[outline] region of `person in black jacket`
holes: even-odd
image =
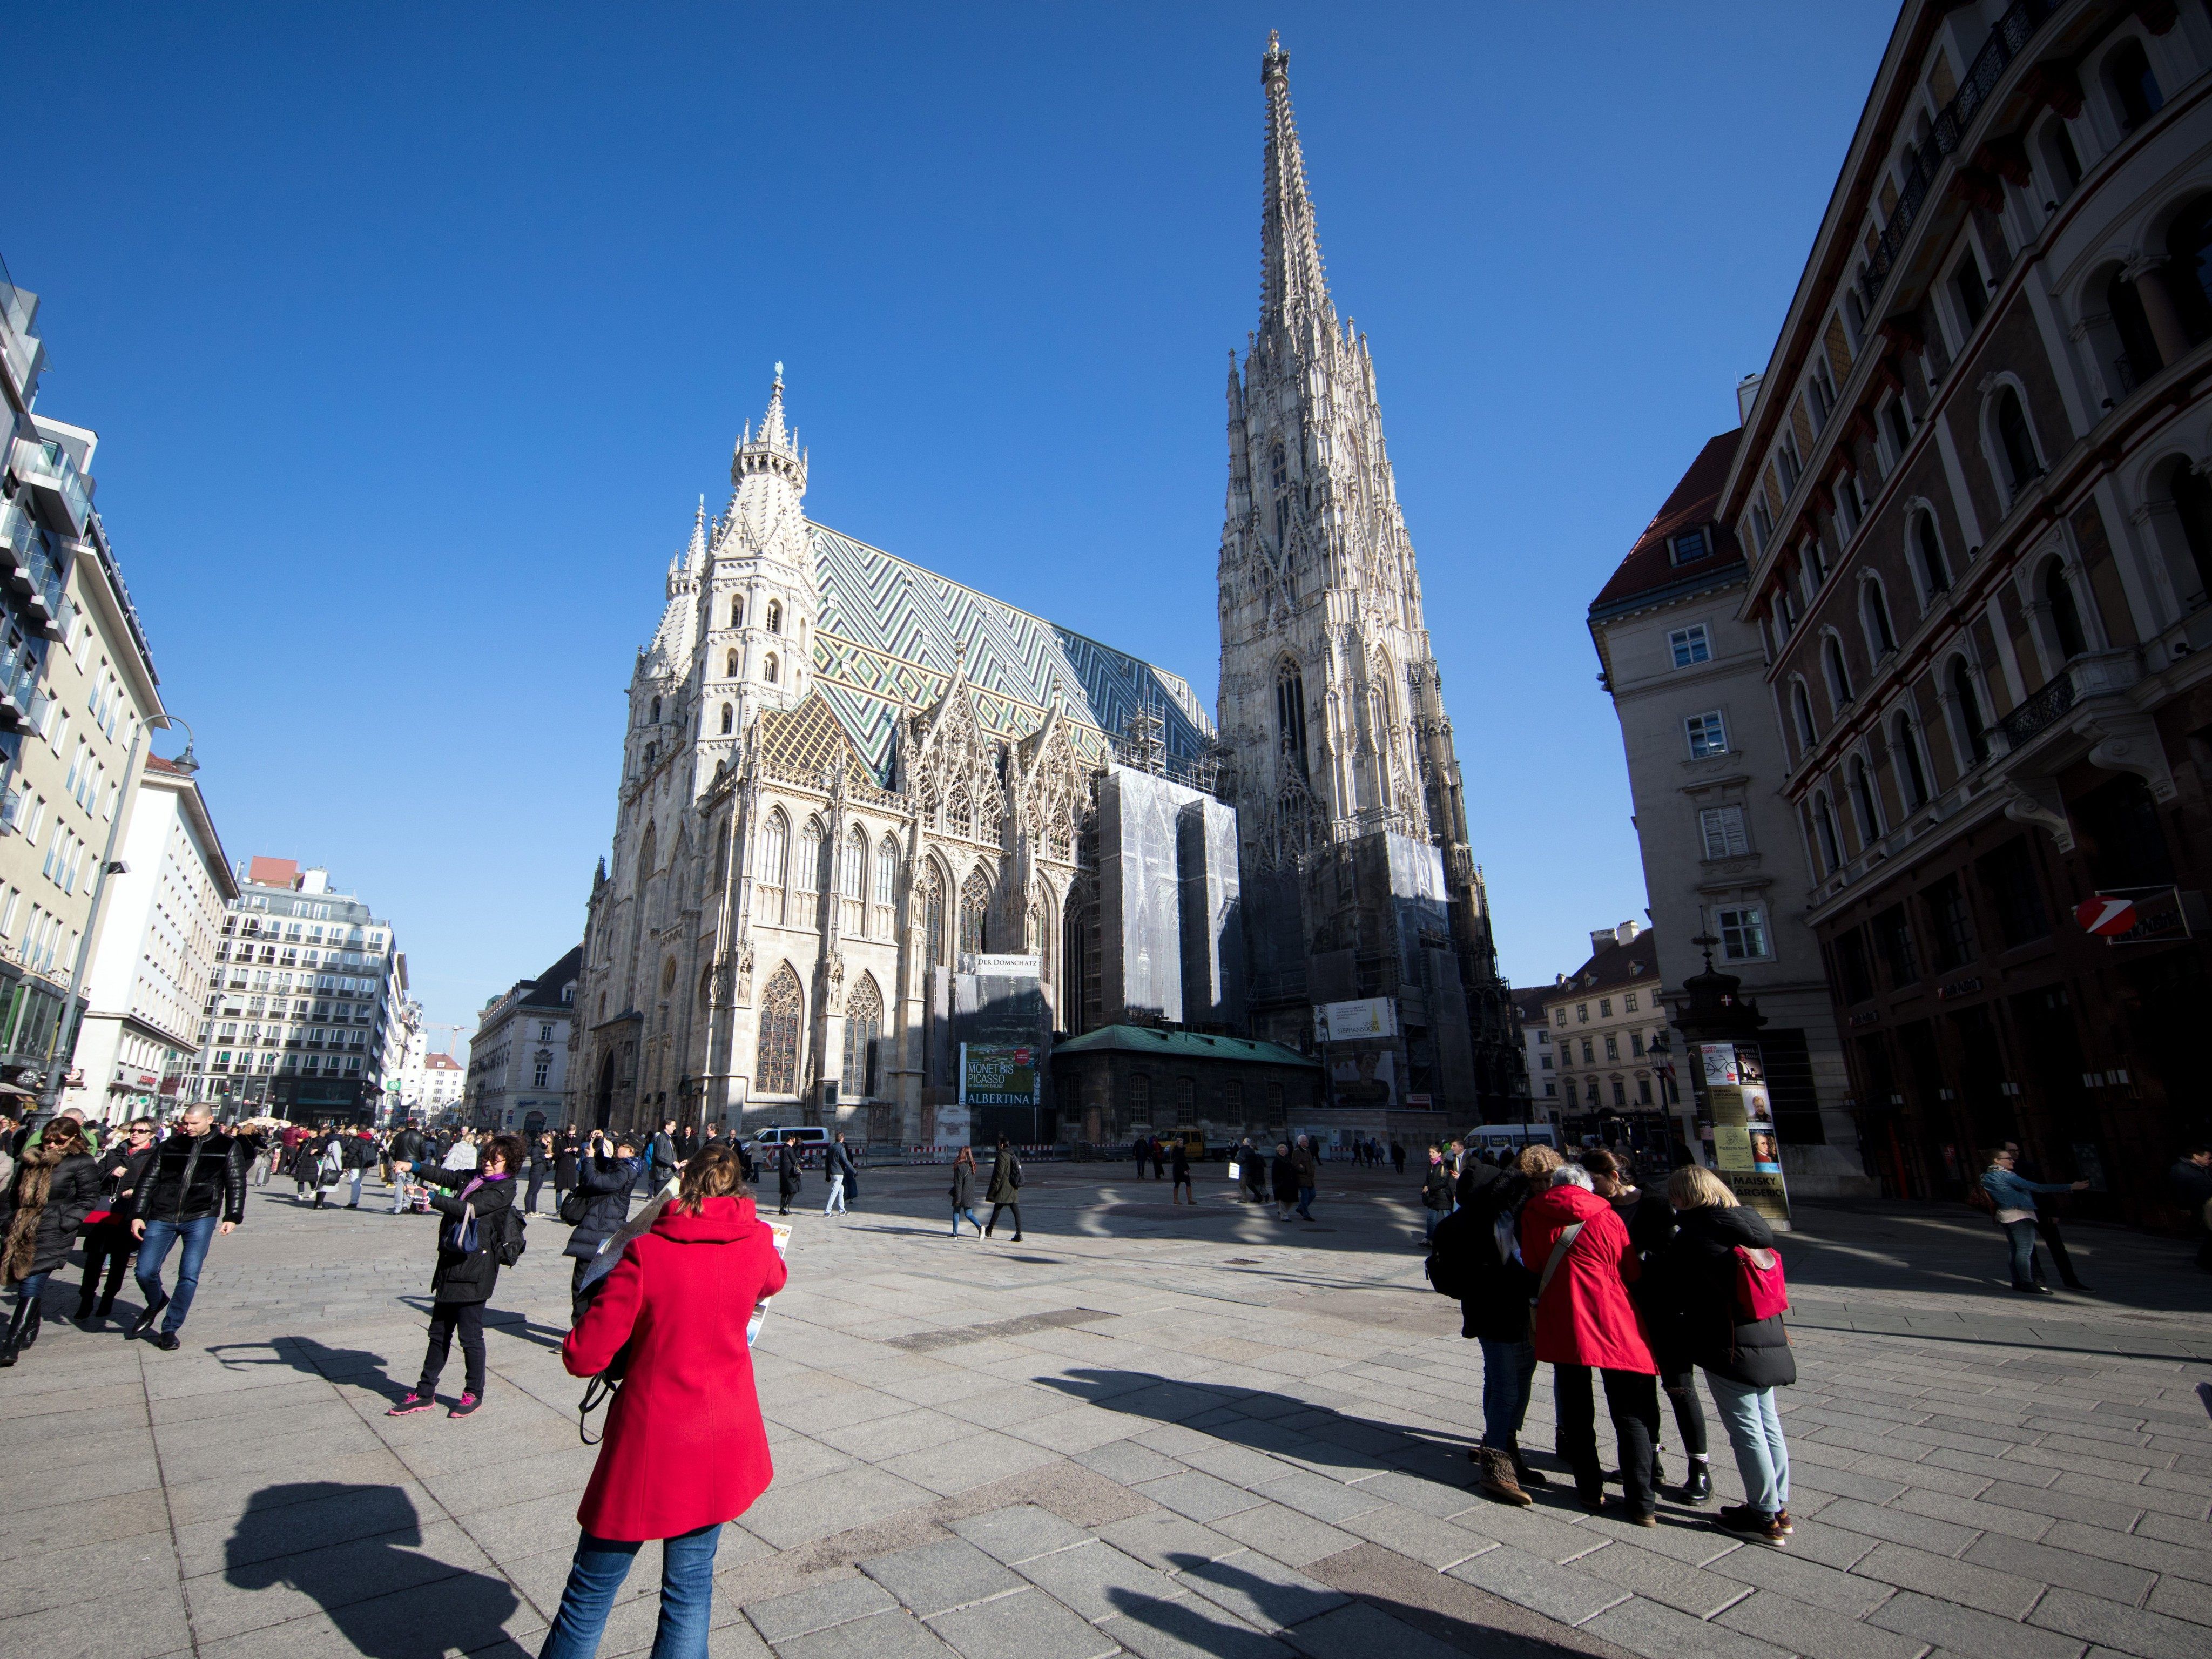
[[[959,1237],[959,1223],[963,1215],[975,1227],[979,1237],[984,1229],[974,1212],[973,1201],[975,1170],[972,1149],[964,1146],[958,1149],[952,1169],[951,1183],[949,1191],[952,1212],[951,1237]]]
[[[1298,1185],[1297,1167],[1291,1155],[1291,1147],[1287,1142],[1279,1142],[1270,1168],[1272,1188],[1279,1219],[1288,1221],[1291,1206],[1297,1200]]]
[[[994,1211],[984,1228],[984,1237],[992,1237],[1001,1211],[1012,1211],[1013,1228],[1012,1243],[1023,1243],[1019,1193],[1024,1179],[1020,1161],[1006,1135],[998,1138],[994,1165],[985,1194]]]
[[[1591,1176],[1593,1189],[1612,1205],[1627,1229],[1632,1247],[1644,1270],[1628,1287],[1630,1297],[1638,1310],[1687,1455],[1688,1468],[1676,1495],[1683,1502],[1698,1505],[1711,1500],[1711,1488],[1706,1426],[1690,1359],[1680,1351],[1675,1310],[1665,1286],[1664,1255],[1678,1228],[1674,1210],[1662,1192],[1634,1184],[1632,1170],[1621,1158],[1600,1147],[1583,1152],[1579,1160]],[[1656,1488],[1663,1480],[1655,1455],[1652,1480]]]
[[[1738,1283],[1744,1268],[1736,1251],[1771,1253],[1775,1237],[1763,1217],[1738,1203],[1726,1184],[1711,1171],[1692,1165],[1673,1172],[1667,1194],[1677,1214],[1679,1231],[1663,1254],[1664,1276],[1678,1321],[1681,1351],[1704,1370],[1731,1444],[1747,1496],[1746,1504],[1724,1506],[1717,1516],[1723,1530],[1778,1547],[1792,1528],[1788,1511],[1790,1463],[1774,1395],[1774,1389],[1796,1382],[1794,1358],[1780,1314],[1754,1321],[1742,1302]]]
[[[156,1348],[172,1352],[181,1346],[179,1334],[193,1303],[202,1264],[215,1237],[232,1231],[243,1218],[245,1171],[233,1143],[214,1131],[210,1109],[203,1103],[187,1105],[140,1174],[131,1226],[138,1245],[135,1278],[146,1305],[125,1334],[132,1339],[148,1334],[158,1317],[163,1328],[149,1339]],[[159,1276],[170,1248],[182,1246],[174,1294],[164,1291]]]
[[[842,1131],[838,1131],[824,1152],[823,1170],[830,1190],[823,1214],[826,1218],[833,1213],[845,1213],[848,1212],[848,1196],[856,1183],[857,1167]]]
[[[128,1123],[115,1144],[97,1157],[102,1187],[95,1212],[106,1210],[108,1218],[88,1224],[84,1231],[84,1267],[76,1320],[88,1329],[94,1319],[108,1317],[135,1246],[129,1225],[139,1174],[152,1158],[155,1128],[152,1120],[141,1117]],[[100,1289],[103,1266],[106,1269],[105,1289]]]
[[[801,1183],[801,1168],[798,1148],[787,1139],[779,1145],[777,1166],[780,1214],[788,1216],[791,1200],[799,1193]]]
[[[639,1164],[634,1144],[629,1140],[610,1141],[602,1131],[593,1129],[577,1171],[575,1187],[586,1198],[583,1218],[575,1224],[562,1254],[576,1260],[572,1276],[572,1298],[580,1288],[582,1279],[602,1242],[626,1224]]]
[[[35,1147],[27,1145],[16,1159],[16,1168],[6,1194],[7,1218],[4,1236],[4,1277],[17,1288],[17,1299],[4,1335],[0,1335],[0,1366],[10,1365],[36,1341],[42,1316],[41,1298],[50,1273],[64,1265],[74,1237],[99,1199],[102,1178],[79,1120],[64,1115],[47,1122]]]
[[[534,1216],[538,1212],[538,1198],[544,1186],[552,1175],[556,1156],[553,1137],[550,1131],[540,1133],[530,1142],[528,1158],[528,1188],[523,1207],[526,1214]]]
[[[557,1144],[553,1164],[553,1178],[556,1194],[556,1213],[568,1192],[576,1186],[582,1151],[580,1141],[574,1125],[564,1130]]]
[[[469,1170],[422,1170],[420,1177],[430,1185],[458,1191],[433,1193],[430,1206],[446,1218],[439,1229],[437,1263],[434,1271],[428,1340],[420,1381],[386,1415],[407,1417],[433,1407],[435,1385],[458,1330],[465,1363],[465,1390],[448,1412],[449,1418],[468,1417],[481,1407],[485,1388],[486,1356],[483,1332],[483,1309],[495,1289],[501,1264],[498,1250],[510,1227],[522,1224],[514,1200],[515,1175],[528,1154],[520,1137],[504,1134],[494,1137],[483,1150],[477,1169]]]
[[[1544,1476],[1528,1467],[1517,1441],[1531,1395],[1536,1364],[1531,1327],[1531,1304],[1538,1279],[1520,1260],[1516,1220],[1522,1203],[1545,1183],[1560,1159],[1550,1147],[1529,1147],[1522,1168],[1503,1170],[1471,1159],[1456,1183],[1457,1206],[1436,1224],[1430,1272],[1433,1282],[1462,1302],[1463,1338],[1480,1341],[1484,1361],[1482,1440],[1468,1455],[1483,1468],[1479,1490],[1496,1501],[1524,1506],[1534,1504],[1525,1487],[1547,1484]]]
[[[1170,1146],[1171,1203],[1186,1201],[1194,1206],[1195,1201],[1188,1147],[1186,1142],[1179,1133]]]
[[[1421,1200],[1425,1212],[1425,1237],[1431,1247],[1439,1224],[1453,1206],[1453,1179],[1439,1146],[1432,1145],[1427,1150],[1427,1159],[1421,1190]]]

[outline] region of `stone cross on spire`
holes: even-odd
[[[1264,163],[1262,241],[1263,261],[1260,331],[1263,336],[1277,327],[1299,336],[1316,318],[1326,319],[1333,332],[1334,324],[1288,85],[1288,53],[1280,47],[1278,35],[1272,31],[1261,68],[1267,106]]]

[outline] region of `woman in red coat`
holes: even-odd
[[[1521,1219],[1522,1259],[1533,1271],[1544,1275],[1567,1228],[1580,1225],[1537,1297],[1534,1327],[1535,1357],[1555,1364],[1556,1449],[1570,1463],[1583,1503],[1594,1512],[1603,1507],[1603,1477],[1596,1445],[1590,1370],[1601,1370],[1618,1444],[1627,1519],[1641,1525],[1656,1525],[1653,1468],[1660,1425],[1656,1363],[1626,1286],[1641,1271],[1626,1229],[1611,1205],[1591,1190],[1589,1174],[1571,1163],[1553,1172],[1553,1186],[1526,1204]]]
[[[662,1593],[653,1659],[705,1659],[710,1621],[714,1563],[721,1525],[746,1510],[774,1475],[745,1338],[751,1311],[785,1285],[787,1272],[743,1185],[738,1157],[730,1146],[704,1147],[685,1166],[681,1190],[647,1232],[632,1242],[562,1346],[563,1363],[574,1376],[597,1376],[629,1344],[626,1376],[609,1413],[604,1443],[577,1516],[582,1530],[559,1612],[541,1651],[541,1659],[591,1659],[612,1604],[642,1540],[664,1540]]]

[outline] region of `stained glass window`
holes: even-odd
[[[866,1098],[876,1093],[873,1059],[877,1040],[880,1036],[883,1014],[881,998],[872,977],[864,975],[849,995],[845,1025],[845,1044],[842,1076],[842,1097],[848,1102]]]
[[[771,980],[762,1000],[757,1073],[758,1090],[766,1094],[791,1094],[796,1092],[799,1033],[801,1018],[801,990],[797,976],[788,964],[783,965]]]
[[[959,947],[963,953],[976,953],[984,951],[985,921],[989,902],[989,888],[981,868],[973,872],[963,885],[961,895],[959,921]]]

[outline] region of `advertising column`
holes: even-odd
[[[1742,1204],[1760,1213],[1778,1232],[1790,1230],[1789,1209],[1770,1096],[1759,1045],[1747,1042],[1702,1042],[1696,1045],[1702,1087],[1711,1126],[1715,1169]]]

